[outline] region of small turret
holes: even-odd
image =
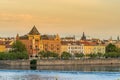
[[[84,31],[82,36],[81,39],[82,40],[86,40],[86,37]]]
[[[19,34],[17,34],[16,39],[17,40],[19,40]]]
[[[117,41],[120,41],[119,35],[117,38]]]

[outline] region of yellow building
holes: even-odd
[[[103,53],[104,55],[105,51],[105,46],[103,45],[98,45],[94,46],[94,51],[92,52],[97,53]]]
[[[94,46],[86,45],[84,45],[84,53],[85,55],[88,54],[94,53]]]
[[[68,45],[61,45],[61,53],[64,52],[68,52]]]
[[[6,46],[4,45],[0,45],[0,52],[5,52],[6,50]]]
[[[96,44],[88,44],[86,45],[85,43],[84,48],[84,54],[99,53],[103,53],[104,55],[105,51],[105,47],[107,46],[103,45],[98,44],[100,45]]]

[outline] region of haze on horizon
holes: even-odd
[[[0,36],[2,37],[7,36],[16,36],[17,32],[18,33],[21,35],[27,34],[35,24],[41,34],[60,34],[60,36],[69,36],[76,35],[76,37],[80,38],[82,34],[82,32],[85,32],[87,36],[89,36],[95,38],[108,39],[112,36],[115,40],[117,36],[120,35],[120,0],[33,0],[1,0],[0,3]]]

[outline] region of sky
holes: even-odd
[[[1,0],[0,3],[0,37],[11,37],[11,36],[15,37],[17,33],[21,35],[27,34],[31,29],[34,25],[35,25],[41,34],[59,34],[61,37],[66,36],[71,36],[75,35],[79,39],[84,31],[88,39],[89,38],[93,38],[108,39],[112,36],[115,40],[117,37],[118,36],[120,36],[120,0]]]

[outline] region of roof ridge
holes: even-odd
[[[35,24],[29,33],[29,35],[40,35],[40,34],[36,27],[35,28]]]

